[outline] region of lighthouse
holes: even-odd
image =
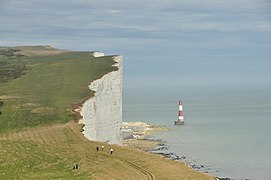
[[[178,109],[178,119],[179,120],[175,121],[175,125],[184,125],[183,109],[183,104],[181,100],[179,100]]]

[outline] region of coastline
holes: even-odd
[[[122,56],[113,56],[114,61],[117,63],[112,65],[118,67],[119,74],[117,74],[117,77],[111,75],[116,71],[114,71],[109,73],[94,81],[89,84],[89,89],[94,92],[94,96],[87,99],[83,102],[81,106],[74,108],[74,112],[79,115],[77,123],[79,124],[83,124],[83,135],[91,141],[101,142],[105,142],[109,144],[113,144],[122,145],[123,142],[119,143],[118,137],[123,137],[124,141],[123,144],[135,150],[138,149],[142,150],[151,154],[159,154],[166,159],[175,160],[179,158],[173,159],[172,157],[162,153],[157,153],[154,151],[160,150],[166,147],[165,143],[160,139],[152,139],[150,136],[156,132],[168,131],[171,129],[163,126],[154,125],[150,125],[142,122],[133,122],[129,123],[125,122],[121,124],[123,122],[115,121],[121,125],[112,130],[107,129],[101,133],[101,129],[97,131],[97,127],[101,127],[108,126],[108,122],[101,121],[101,118],[104,118],[104,112],[109,112],[103,110],[98,116],[94,115],[101,110],[96,107],[106,107],[102,105],[108,104],[112,104],[118,109],[114,108],[114,114],[118,111],[120,116],[122,111],[121,96],[114,96],[115,98],[114,102],[111,103],[112,92],[117,93],[121,95],[122,83],[120,83],[120,89],[115,89],[119,84],[122,80]],[[104,134],[108,134],[112,139],[112,132],[116,136],[117,129],[120,130],[120,135],[112,140],[107,137],[105,138]],[[122,133],[126,128],[128,135],[124,137]],[[104,54],[99,53],[94,57],[99,57],[104,56]],[[108,120],[112,119],[112,114],[106,117],[107,121]],[[112,91],[101,92],[105,89]],[[181,163],[186,166],[189,167],[186,163]],[[119,99],[121,103],[116,103]],[[102,101],[106,103],[100,103],[102,99]],[[112,85],[112,80],[115,82]],[[196,170],[190,167],[194,171]],[[87,129],[89,130],[87,134]],[[111,96],[104,96],[109,95]],[[114,118],[117,119],[121,118]]]
[[[123,138],[126,138],[122,141],[124,142],[124,146],[127,146],[136,149],[142,150],[148,153],[155,154],[159,154],[168,159],[182,163],[183,163],[187,166],[196,171],[197,171],[213,176],[206,171],[205,172],[200,170],[203,169],[209,168],[203,165],[191,164],[187,164],[185,161],[186,157],[182,156],[180,157],[173,152],[168,153],[164,151],[169,149],[168,148],[167,144],[166,146],[166,142],[162,139],[152,138],[154,137],[150,136],[157,132],[169,131],[173,129],[163,126],[149,124],[142,122],[123,122],[122,129],[122,131],[128,134],[129,133],[130,134],[125,136],[123,133]],[[233,180],[233,179],[226,177],[213,177],[217,180]]]

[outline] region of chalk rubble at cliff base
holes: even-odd
[[[122,125],[122,129],[123,137],[124,141],[126,139],[142,139],[153,133],[160,131],[164,131],[169,130],[169,128],[161,126],[153,125],[148,124],[143,122],[123,122]]]
[[[123,134],[124,141],[124,145],[134,148],[140,149],[145,151],[149,151],[153,150],[162,143],[164,143],[159,139],[152,139],[148,136],[156,132],[162,131],[166,131],[171,130],[168,128],[163,126],[151,125],[141,122],[123,122],[122,132]]]

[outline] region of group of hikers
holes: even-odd
[[[73,163],[73,169],[79,169],[79,164],[77,163]],[[113,149],[114,148],[110,147],[110,152],[111,156],[113,153]],[[102,144],[101,149],[102,152],[104,150],[104,146]],[[98,145],[96,148],[97,152],[100,150]]]
[[[110,154],[113,154],[113,149],[114,148],[110,147]],[[101,149],[102,152],[104,150],[104,146],[102,144]],[[99,150],[99,146],[96,147],[97,153]]]

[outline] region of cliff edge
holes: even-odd
[[[110,72],[99,79],[94,81],[89,85],[89,89],[95,91],[94,96],[84,102],[80,113],[82,117],[82,122],[85,126],[84,127],[84,136],[91,140],[106,142],[110,144],[115,144],[122,145],[123,141],[121,129],[122,125],[122,87],[123,75],[122,70],[123,64],[123,60],[122,56],[113,56],[114,61],[116,62],[113,66],[118,67],[118,70]],[[96,52],[95,57],[100,57],[100,54],[98,55]]]

